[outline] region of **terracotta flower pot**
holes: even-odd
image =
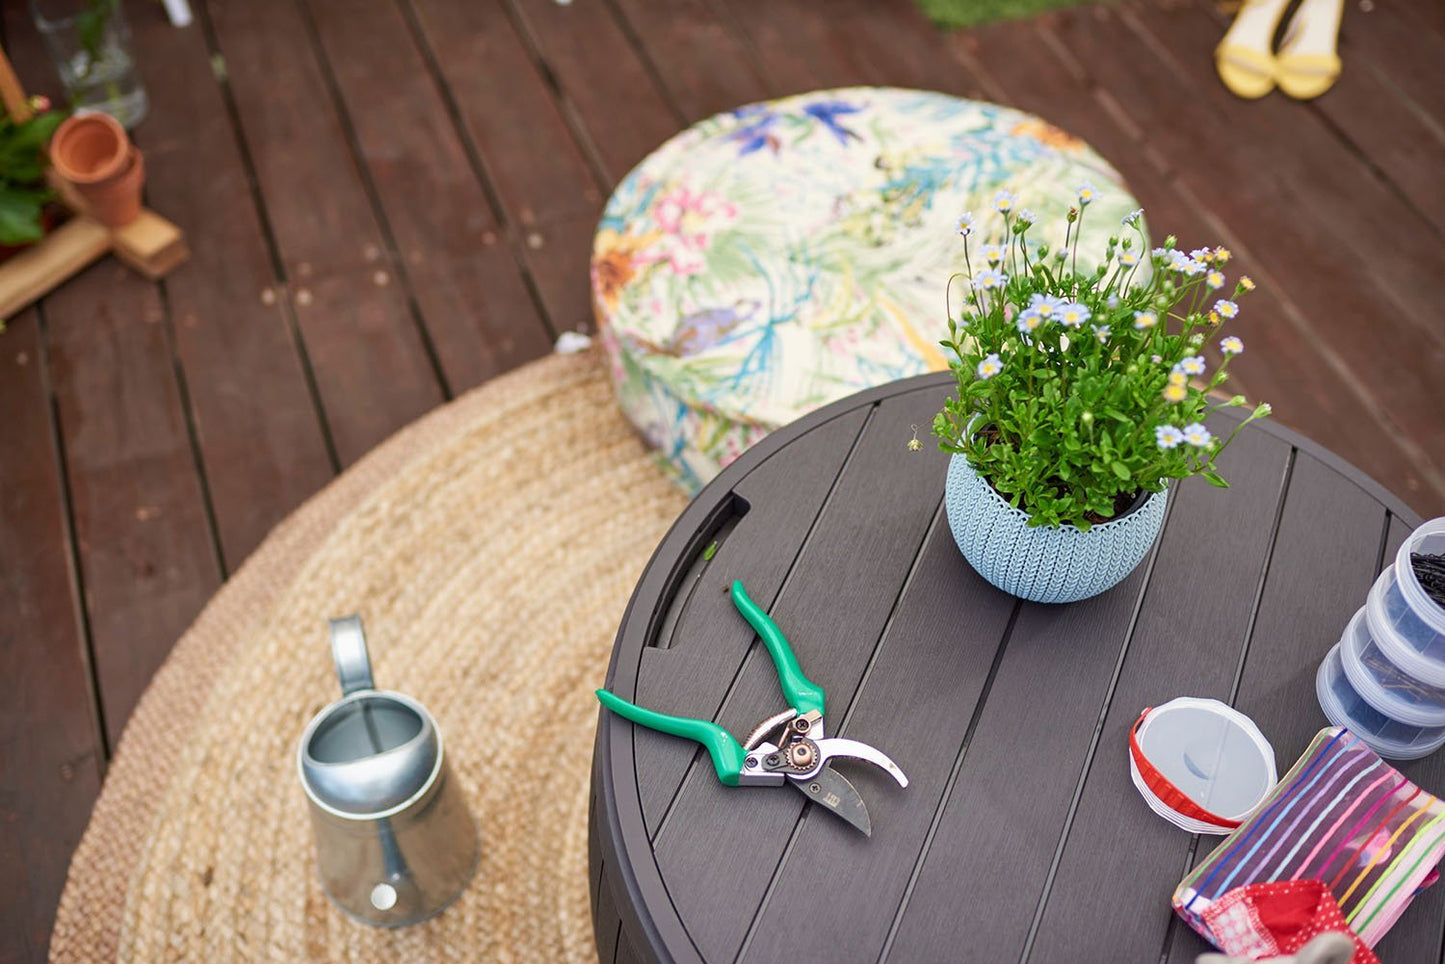
[[[50,159],[59,175],[73,185],[84,201],[90,213],[108,227],[120,227],[138,217],[141,207],[141,191],[144,181],[144,165],[142,155],[130,142],[123,127],[106,113],[94,112],[71,116],[57,128],[49,147]]]

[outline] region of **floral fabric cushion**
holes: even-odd
[[[609,201],[595,239],[591,270],[594,306],[622,407],[682,485],[694,490],[766,433],[815,408],[867,387],[948,366],[937,342],[946,330],[944,288],[951,274],[968,270],[955,222],[966,209],[977,215],[969,252],[979,268],[983,245],[1003,234],[994,196],[1005,189],[1014,195],[1013,210],[1033,209],[1041,215],[1035,239],[1059,247],[1064,221],[1057,214],[1076,202],[1078,187],[1089,183],[1098,196],[1084,218],[1082,251],[1099,252],[1135,204],[1115,171],[1085,144],[1036,117],[999,106],[934,93],[886,88],[848,88],[822,91],[747,106],[707,119],[673,137],[622,180]]]

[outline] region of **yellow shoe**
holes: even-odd
[[[1290,0],[1246,0],[1235,19],[1215,50],[1216,69],[1223,83],[1235,95],[1245,99],[1257,99],[1269,93],[1276,84],[1276,67],[1271,48],[1272,39],[1281,17]]]
[[[1318,97],[1332,87],[1341,72],[1341,61],[1337,54],[1337,45],[1343,10],[1343,0],[1304,0],[1288,25],[1276,59],[1276,80],[1280,88],[1291,97],[1302,100]]]
[[[1275,86],[1275,62],[1272,56],[1249,47],[1221,42],[1215,50],[1216,71],[1227,89],[1239,97],[1245,99],[1258,99],[1269,93]]]

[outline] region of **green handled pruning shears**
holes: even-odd
[[[733,581],[730,594],[737,610],[760,636],[776,668],[782,690],[791,708],[762,721],[741,745],[722,727],[708,720],[674,716],[642,708],[604,690],[596,691],[600,702],[610,710],[636,724],[698,742],[708,750],[720,781],[727,786],[775,786],[789,784],[808,798],[824,806],[867,835],[871,835],[871,824],[866,807],[853,785],[828,764],[835,758],[859,759],[878,765],[904,787],[909,784],[905,775],[885,753],[855,740],[826,737],[824,725],[825,692],[804,674],[785,636],[771,618],[749,597],[741,581]]]

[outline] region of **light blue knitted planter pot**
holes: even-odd
[[[1009,505],[960,455],[952,456],[945,489],[946,510],[952,533],[965,558],[981,576],[1006,593],[1031,601],[1049,603],[1073,602],[1102,593],[1122,581],[1144,559],[1163,525],[1168,490],[1149,495],[1135,511],[1084,532],[1069,524],[1056,528],[1028,527],[1026,513]]]

